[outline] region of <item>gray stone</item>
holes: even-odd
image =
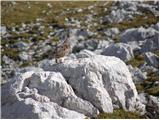
[[[156,55],[150,52],[148,52],[144,54],[145,60],[146,61],[148,65],[152,65],[153,67],[158,68],[159,66],[159,57]]]
[[[7,30],[5,26],[0,26],[1,35],[4,36],[7,32]]]
[[[153,27],[155,30],[159,31],[159,21],[158,23],[153,26]]]
[[[7,81],[10,80],[8,78],[14,77],[12,75],[12,71],[18,67],[17,63],[15,61],[8,57],[4,55],[2,58],[2,63],[3,61],[2,68],[2,78]]]
[[[145,48],[146,44],[149,45],[151,43],[152,43],[151,46],[152,48],[152,45],[155,49],[155,47],[158,48],[158,33],[155,29],[151,28],[148,28],[146,29],[142,27],[138,28],[134,28],[128,29],[121,34],[120,37],[120,41],[124,43],[126,43],[130,45],[132,45],[130,46],[134,49],[140,48],[139,47],[144,45]],[[149,41],[153,41],[153,43],[151,42],[149,42]],[[148,40],[148,43],[146,41]],[[143,47],[142,49],[144,49]]]
[[[29,48],[29,44],[28,44],[24,42],[17,42],[19,43],[15,43],[13,46],[17,48],[17,49],[21,51],[22,50],[27,50]]]
[[[147,118],[154,119],[158,119],[159,117],[159,101],[158,97],[153,96],[146,93],[140,93],[139,96],[139,98],[142,104],[143,103],[145,106],[146,104],[146,110],[145,117]]]
[[[96,40],[92,39],[91,40],[83,41],[80,42],[74,46],[72,50],[73,52],[74,53],[79,52],[84,49],[87,49],[92,51],[96,50],[98,46],[98,42]]]
[[[142,104],[146,105],[148,103],[148,99],[146,98],[147,94],[148,93],[140,93],[139,95],[139,99]]]
[[[153,72],[157,72],[157,74],[159,70],[156,68],[150,65],[149,66],[146,62],[140,66],[140,70],[144,72],[153,71]]]
[[[110,45],[114,43],[111,41],[104,40],[100,40],[98,43],[97,49],[102,49],[106,48]]]
[[[18,55],[20,59],[20,60],[24,61],[28,61],[31,60],[31,56],[26,53],[28,52],[22,52]]]
[[[154,51],[159,49],[159,39],[158,34],[151,39],[146,40],[146,41],[142,46],[141,51],[142,53],[147,52]]]
[[[132,49],[129,45],[122,43],[116,43],[118,44],[113,44],[103,50],[101,54],[103,55],[110,56],[115,56],[119,58],[124,61],[128,61],[134,57]]]
[[[105,32],[104,30],[104,34],[109,37],[113,37],[119,34],[120,32],[118,28],[110,28],[112,29],[107,29]]]
[[[147,78],[146,74],[142,72],[139,68],[135,67],[134,69],[131,65],[128,65],[128,68],[132,76],[134,82],[141,82],[145,80],[146,78],[147,80]]]

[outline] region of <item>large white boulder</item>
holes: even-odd
[[[69,109],[71,109],[82,113],[89,116],[96,115],[98,114],[98,111],[91,103],[84,100],[76,96],[72,88],[66,81],[60,73],[48,72],[43,72],[39,73],[33,73],[31,77],[29,79],[31,80],[29,85],[27,85],[31,88],[37,88],[40,92],[41,94],[46,96],[50,98],[51,100],[51,101],[55,102],[64,107],[66,107]]]
[[[88,58],[81,58],[73,60],[67,60],[62,63],[56,64],[51,64],[45,63],[49,65],[42,66],[43,69],[47,71],[52,71],[61,72],[62,74],[78,95],[85,99],[89,101],[101,111],[108,112],[112,112],[113,110],[113,105],[125,109],[123,110],[128,110],[133,111],[137,109],[136,106],[144,108],[139,103],[137,92],[134,84],[132,80],[131,75],[127,67],[124,62],[119,59],[120,58],[105,56],[100,55],[96,55]]]
[[[29,87],[31,89],[38,89],[39,93],[42,95],[46,96],[52,102],[54,102],[61,106],[78,112],[88,116],[91,117],[95,116],[99,113],[98,109],[94,107],[91,103],[76,96],[71,86],[68,84],[60,73],[50,72],[45,72],[40,69],[34,70],[35,69],[24,72],[24,71],[18,74],[18,72],[12,81],[2,87],[2,96],[3,94],[2,100],[2,104],[12,103],[16,103],[17,101],[16,97],[24,91],[25,87]],[[49,116],[47,116],[50,118],[53,118]],[[72,118],[72,116],[69,117]],[[11,114],[10,117],[12,116]]]
[[[101,54],[103,55],[110,56],[114,56],[119,58],[124,61],[128,61],[134,57],[132,49],[128,44],[122,43],[116,43],[118,44],[113,44],[107,47],[103,50]]]
[[[84,118],[86,117],[82,114],[71,110],[69,110],[60,106],[56,103],[52,102],[50,102],[50,99],[48,97],[41,95],[38,94],[38,90],[34,88],[35,89],[30,89],[27,87],[25,87],[23,92],[20,92],[16,94],[15,98],[16,98],[14,102],[12,101],[11,103],[11,101],[6,104],[2,106],[2,118],[13,119],[38,119],[51,118],[49,119],[67,118],[71,119],[76,118]]]

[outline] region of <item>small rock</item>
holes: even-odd
[[[20,59],[20,60],[24,61],[28,61],[31,60],[31,56],[28,55],[27,52],[22,52],[18,55]]]
[[[115,56],[119,58],[124,61],[128,61],[134,57],[132,49],[129,45],[122,43],[116,43],[118,44],[113,44],[107,47],[103,50],[101,54],[103,55],[110,56]]]
[[[28,44],[24,42],[17,42],[19,43],[15,43],[13,46],[17,48],[18,50],[22,51],[23,50],[27,50],[29,48],[29,44]]]
[[[0,29],[2,37],[3,36],[7,33],[7,30],[5,26],[1,26]]]
[[[151,65],[155,67],[156,68],[160,67],[159,66],[159,57],[156,55],[150,52],[148,52],[144,54],[145,60],[149,66],[150,65]]]
[[[110,28],[112,29],[108,29],[108,30],[104,32],[104,34],[110,37],[113,37],[119,34],[120,33],[118,28]]]
[[[147,80],[147,78],[146,74],[142,72],[139,68],[135,67],[137,68],[133,68],[130,64],[128,67],[128,68],[132,76],[134,82],[141,82],[145,80],[146,78]]]

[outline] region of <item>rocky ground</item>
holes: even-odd
[[[2,97],[2,118],[91,118],[159,118],[159,19],[159,10],[158,1],[143,1],[139,2],[119,1],[114,1],[74,2],[72,1],[66,2],[9,2],[2,2],[1,46],[1,55],[2,75],[1,79]],[[57,64],[54,59],[49,59],[50,53],[58,40],[63,40],[66,36],[67,28],[70,32],[71,49],[69,55],[65,57],[65,61]]]

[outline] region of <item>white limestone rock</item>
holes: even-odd
[[[17,94],[17,100],[14,102],[13,103],[11,102],[2,106],[2,118],[13,119],[42,119],[51,118],[49,119],[68,118],[72,119],[75,118],[84,118],[86,117],[82,114],[78,113],[74,111],[69,110],[60,106],[56,103],[52,102],[50,102],[49,98],[38,94],[36,89],[32,90],[29,89],[29,88],[25,88],[27,89],[23,92]]]
[[[128,61],[134,57],[132,49],[130,46],[124,43],[116,43],[118,44],[113,44],[107,47],[103,50],[101,54],[103,55],[110,56],[114,56],[119,58],[124,61]]]
[[[69,85],[68,84],[60,73],[48,72],[44,72],[40,73],[34,73],[30,78],[31,81],[29,87],[32,88],[37,88],[40,92],[41,94],[46,96],[50,98],[51,100],[52,101],[57,103],[62,106],[66,107],[69,109],[71,109],[82,113],[89,116],[96,115],[98,114],[98,110],[90,103],[76,96],[71,86]]]
[[[79,51],[81,52],[76,55],[78,59],[79,58],[86,58],[91,57],[95,55],[95,53],[93,53],[93,52],[86,49],[85,49],[81,51]]]
[[[132,111],[136,110],[136,106],[142,107],[140,108],[144,110],[144,106],[140,104],[135,86],[132,80],[131,75],[127,67],[124,62],[123,62],[119,59],[115,57],[104,56],[100,55],[95,55],[95,56],[88,58],[82,58],[75,60],[67,60],[62,63],[59,64],[49,65],[44,66],[43,69],[47,71],[52,71],[61,72],[62,74],[78,95],[85,99],[89,101],[101,111],[108,112],[112,112],[113,108],[113,104],[119,106],[119,108],[124,108],[122,109]]]
[[[54,102],[61,106],[78,112],[82,114],[86,115],[90,117],[96,116],[99,112],[97,108],[94,107],[91,103],[76,96],[71,86],[69,85],[68,84],[60,73],[50,72],[45,72],[42,70],[37,68],[37,71],[36,69],[28,70],[26,73],[26,71],[22,69],[22,72],[16,73],[16,75],[12,81],[2,87],[2,96],[3,94],[2,102],[3,104],[12,103],[10,102],[15,103],[17,102],[17,98],[21,100],[22,98],[16,96],[23,96],[23,98],[26,98],[26,96],[30,98],[34,98],[36,100],[40,100],[41,102],[48,101]],[[28,87],[33,90],[28,93],[32,93],[35,88],[38,90],[40,95],[34,94],[34,96],[25,94],[24,95],[23,91],[27,91],[26,87]],[[42,99],[41,95],[45,95],[44,96]],[[62,113],[60,114],[64,114],[66,113]],[[21,116],[16,115],[19,117]],[[37,117],[40,118],[42,117]],[[53,117],[48,117],[51,118]]]

